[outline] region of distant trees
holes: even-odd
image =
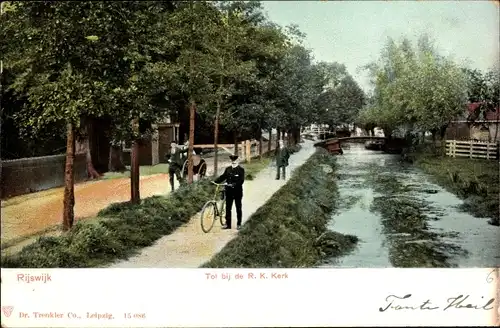
[[[480,103],[481,105],[476,108],[475,112],[470,114],[469,119],[472,121],[479,119],[482,115],[484,117],[488,111],[494,111],[499,106],[500,92],[500,68],[493,68],[484,73],[477,69],[463,68],[463,71],[466,77],[467,83],[467,98],[470,103]]]
[[[319,63],[318,67],[326,81],[326,85],[319,100],[324,111],[321,116],[322,122],[329,125],[332,128],[339,126],[351,124],[356,121],[360,111],[366,102],[366,95],[349,73],[344,65],[337,63]]]
[[[367,66],[375,88],[372,103],[360,113],[359,121],[366,126],[376,125],[382,128],[388,137],[397,129],[408,137],[414,134],[429,131],[435,136],[439,134],[443,137],[446,128],[452,119],[463,113],[467,99],[467,83],[466,78],[461,68],[450,59],[444,57],[439,54],[428,37],[422,36],[415,49],[407,39],[398,43],[391,39],[387,43],[378,62]]]

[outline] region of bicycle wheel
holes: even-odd
[[[213,201],[208,201],[203,207],[200,218],[201,220],[201,227],[204,232],[207,233],[213,228],[216,218],[215,216],[216,212],[216,208],[217,204]]]
[[[186,179],[186,178],[188,174],[188,160],[185,160],[185,161],[182,167],[181,174],[182,179]]]
[[[205,160],[202,159],[199,165],[198,171],[199,179],[201,179],[205,177],[206,175],[207,168]]]
[[[219,209],[220,209],[218,215],[219,213],[219,219],[222,226],[225,225],[226,221],[225,220],[225,215],[226,211],[225,204],[225,199],[222,200],[218,202],[222,204],[220,204]]]

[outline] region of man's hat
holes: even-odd
[[[235,161],[238,157],[238,155],[230,155],[229,158],[233,161]]]

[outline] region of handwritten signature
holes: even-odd
[[[386,304],[382,307],[379,308],[379,312],[384,312],[390,310],[440,310],[445,311],[451,309],[463,309],[484,310],[488,311],[493,309],[493,303],[495,302],[495,298],[485,299],[483,295],[479,301],[476,297],[475,303],[470,300],[471,296],[469,295],[463,295],[461,294],[457,296],[448,298],[445,304],[441,305],[433,304],[431,300],[428,299],[422,302],[415,302],[412,298],[412,294],[408,294],[401,296],[390,294],[392,295],[387,296],[385,300]],[[494,269],[486,276],[486,283],[490,283],[496,278],[494,274],[497,269]]]
[[[495,301],[495,297],[488,300],[485,300],[483,296],[481,301],[474,302],[468,301],[471,295],[460,295],[446,299],[446,305],[441,305],[433,304],[429,298],[423,302],[410,304],[411,300],[412,294],[408,294],[403,296],[392,295],[387,296],[385,300],[387,304],[383,307],[379,307],[379,312],[384,312],[388,310],[436,310],[441,309],[444,311],[451,309],[463,309],[488,310],[494,309],[492,305]]]

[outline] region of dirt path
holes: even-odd
[[[21,196],[10,199],[2,203],[2,228],[1,237],[3,243],[18,237],[36,233],[61,223],[62,216],[64,188],[56,188],[49,190]],[[130,183],[128,178],[93,181],[75,185],[75,219],[78,220],[94,216],[102,209],[112,203],[130,200]],[[166,194],[169,190],[168,177],[167,173],[140,177],[140,187],[141,197]]]
[[[140,254],[127,260],[116,263],[109,267],[114,268],[132,268],[153,267],[194,268],[198,267],[207,261],[224,247],[238,232],[234,229],[230,231],[220,229],[220,224],[215,226],[210,233],[203,233],[200,226],[199,213],[187,223],[172,234],[164,237],[157,241],[153,246],[143,249]],[[244,222],[276,192],[286,182],[282,180],[275,180],[276,167],[270,166],[259,173],[253,180],[244,183],[244,195],[242,205]],[[290,165],[287,171],[288,177],[298,167],[302,165],[314,152],[313,142],[306,141],[300,151],[290,157]],[[233,220],[236,220],[235,210],[233,206]]]

